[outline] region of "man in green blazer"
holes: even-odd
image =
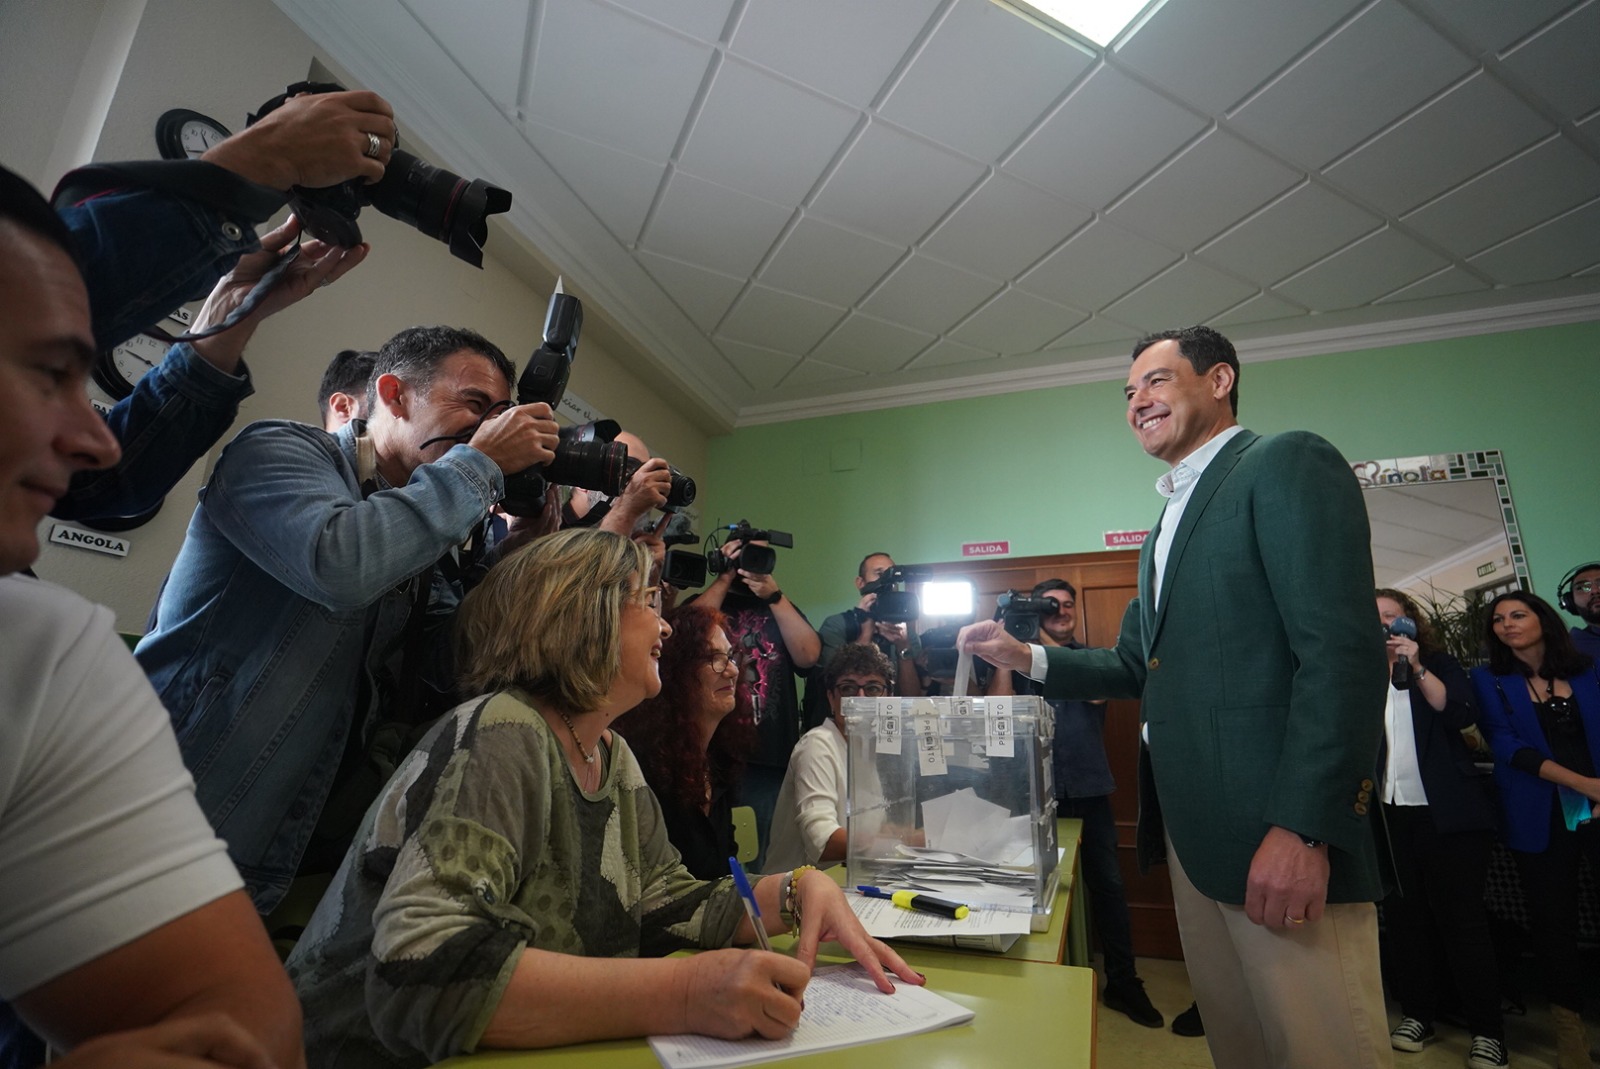
[[[1088,650],[1030,648],[990,622],[964,628],[959,645],[995,664],[1044,680],[1046,698],[1139,698],[1147,747],[1141,754],[1139,848],[1141,866],[1167,855],[1186,961],[1218,1067],[1352,1067],[1390,1065],[1373,902],[1383,894],[1370,824],[1374,770],[1385,710],[1385,653],[1372,599],[1370,532],[1360,491],[1347,463],[1327,441],[1305,431],[1262,437],[1237,425],[1238,361],[1231,342],[1207,327],[1153,334],[1137,343],[1126,390],[1129,423],[1146,452],[1173,466],[1157,485],[1167,504],[1140,557],[1139,596],[1129,604],[1116,648]]]

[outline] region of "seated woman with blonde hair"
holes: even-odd
[[[837,884],[814,870],[763,877],[755,894],[769,933],[798,927],[796,955],[723,949],[674,958],[658,957],[682,948],[719,948],[756,938],[730,879],[696,881],[667,840],[659,806],[624,739],[608,730],[612,720],[660,689],[657,660],[670,629],[660,618],[657,588],[644,586],[651,562],[642,546],[609,532],[571,529],[540,540],[503,560],[462,604],[457,638],[464,685],[480,694],[445,717],[407,758],[372,808],[288,965],[304,1005],[310,1066],[418,1066],[479,1049],[544,1047],[592,1040],[675,1033],[780,1037],[794,1029],[819,941],[836,940],[866,968],[882,991],[893,991],[885,967],[910,984],[923,982],[893,951],[864,933]]]

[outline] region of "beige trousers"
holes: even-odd
[[[1288,929],[1273,929],[1251,923],[1242,908],[1205,897],[1188,879],[1169,840],[1168,862],[1187,970],[1201,1012],[1212,1059],[1218,1069],[1390,1069],[1393,1065],[1380,971],[1376,913],[1372,903],[1329,905],[1320,921]]]

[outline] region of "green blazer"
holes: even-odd
[[[1277,825],[1330,844],[1329,902],[1373,901],[1383,894],[1371,827],[1376,761],[1385,711],[1386,657],[1374,600],[1369,526],[1360,490],[1348,464],[1328,441],[1306,431],[1263,437],[1245,430],[1226,443],[1195,485],[1169,552],[1158,609],[1150,608],[1156,528],[1146,540],[1140,559],[1139,595],[1129,604],[1116,648],[1096,650],[1047,649],[1046,698],[1139,698],[1149,743],[1140,767],[1140,861],[1158,860],[1165,831],[1195,886],[1214,901],[1243,904],[1250,862],[1269,826]]]

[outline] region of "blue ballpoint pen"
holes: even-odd
[[[736,857],[730,857],[729,861],[731,874],[745,907],[746,913],[754,929],[757,942],[762,950],[771,951],[772,947],[763,923],[753,888],[742,865]]]

